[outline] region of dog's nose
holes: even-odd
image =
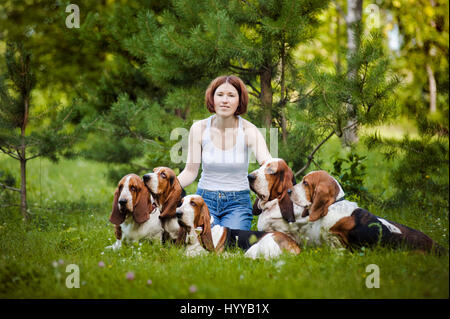
[[[127,203],[127,199],[120,199],[119,202],[120,205],[126,205]]]
[[[176,212],[176,216],[177,218],[181,218],[183,213],[182,211],[178,210]]]
[[[256,176],[252,174],[249,174],[247,177],[249,181],[250,182],[254,182],[256,180]]]
[[[143,177],[143,181],[146,182],[150,180],[150,174],[145,174]]]
[[[287,193],[290,197],[292,193],[292,191],[293,190],[289,189],[288,188]]]

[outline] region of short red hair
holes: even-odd
[[[228,83],[232,85],[237,91],[239,95],[239,104],[237,109],[234,115],[236,116],[242,114],[246,113],[247,109],[248,101],[248,92],[246,87],[242,80],[238,76],[228,75],[230,76],[224,75],[226,76],[220,76],[213,80],[208,87],[205,93],[205,100],[207,109],[212,113],[215,113],[214,106],[214,95],[217,88],[224,83]]]

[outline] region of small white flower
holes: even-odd
[[[275,266],[279,271],[285,263],[283,260],[278,261],[275,265]]]

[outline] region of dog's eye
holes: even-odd
[[[137,190],[135,186],[131,186],[130,189],[132,191],[136,191]]]
[[[306,186],[308,186],[308,182],[307,181],[303,181],[303,184]]]
[[[161,177],[165,179],[166,178],[168,177],[166,175],[163,171],[161,174]]]
[[[190,205],[194,207],[198,205],[194,202],[192,201],[191,200]]]

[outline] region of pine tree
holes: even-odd
[[[318,14],[325,8],[329,1],[289,0],[282,1],[266,0],[229,1],[215,0],[190,1],[186,0],[173,0],[170,7],[158,18],[150,12],[141,12],[138,16],[139,33],[127,42],[131,53],[147,61],[145,67],[153,82],[160,86],[169,86],[168,99],[172,101],[172,96],[182,96],[188,90],[201,96],[209,81],[219,74],[232,73],[240,76],[250,88],[250,93],[256,100],[264,127],[269,128],[278,121],[273,121],[273,114],[279,113],[281,120],[283,112],[278,112],[277,108],[282,108],[287,104],[290,85],[286,83],[288,66],[295,62],[292,55],[295,48],[313,38],[314,30],[318,23]],[[184,113],[188,113],[190,109],[187,104],[184,109]],[[284,122],[284,130],[286,134],[286,126]]]
[[[413,138],[406,135],[402,140],[398,140],[390,138],[383,138],[376,134],[367,138],[365,143],[370,150],[375,150],[381,152],[389,162],[396,161],[398,165],[392,165],[390,177],[390,182],[395,188],[394,194],[385,200],[385,205],[391,208],[402,207],[406,206],[409,207],[413,206],[420,209],[427,214],[431,214],[436,217],[448,216],[449,204],[449,143],[448,136],[438,136],[434,134],[422,134],[418,137]]]
[[[347,75],[351,81],[356,74],[357,66],[351,64],[352,57],[358,50],[358,46],[360,42],[361,33],[357,25],[361,25],[362,19],[362,14],[363,0],[347,0],[347,14],[345,19],[347,26],[347,54],[348,66]],[[343,132],[342,140],[345,145],[349,146],[358,141],[357,126],[358,125],[355,110],[355,106],[351,104],[347,104],[349,119],[347,124],[351,127]]]
[[[80,131],[76,129],[70,134],[65,131],[64,126],[71,114],[71,110],[59,110],[55,108],[49,108],[40,114],[33,113],[32,92],[36,84],[35,75],[30,67],[32,54],[23,49],[23,44],[8,43],[5,55],[6,67],[6,72],[0,75],[0,151],[20,162],[20,176],[21,184],[20,189],[8,186],[6,189],[20,192],[21,198],[21,212],[24,220],[28,221],[30,217],[27,208],[27,173],[26,166],[28,161],[37,157],[44,156],[56,161],[59,153],[61,153],[75,142],[74,136]]]
[[[207,116],[208,112],[204,106],[204,92],[210,81],[220,74],[238,74],[248,86],[252,100],[248,115],[257,126],[279,127],[286,142],[290,124],[286,117],[286,108],[295,93],[296,70],[293,53],[297,47],[313,38],[319,15],[329,1],[262,1],[238,1],[204,0],[198,1],[174,0],[166,3],[164,8],[147,7],[131,8],[117,3],[112,15],[98,18],[96,23],[107,41],[112,43],[114,57],[101,76],[100,85],[82,90],[85,110],[94,108],[103,112],[98,128],[103,136],[94,138],[102,147],[100,152],[95,146],[85,152],[86,157],[115,164],[110,176],[116,178],[123,172],[129,171],[142,172],[155,164],[178,167],[168,159],[171,147],[176,142],[170,140],[170,133],[176,126],[189,128],[193,121]],[[126,110],[135,117],[131,126],[122,110]],[[103,142],[111,139],[116,140],[115,144]],[[117,114],[122,114],[123,118],[117,118]],[[137,75],[130,78],[129,73]]]
[[[392,94],[400,82],[399,77],[392,73],[388,56],[384,52],[382,35],[377,30],[362,36],[357,51],[348,58],[349,69],[354,70],[354,76],[349,77],[345,74],[324,70],[322,58],[316,58],[303,68],[305,86],[310,86],[310,91],[298,103],[298,108],[304,112],[302,121],[296,125],[298,130],[316,132],[309,135],[309,149],[305,149],[310,154],[302,154],[301,158],[307,158],[307,162],[294,175],[298,175],[304,172],[314,160],[314,154],[334,135],[341,137],[345,131],[355,125],[373,126],[385,123],[394,117],[397,113],[398,108]],[[347,104],[352,105],[354,111],[349,115]],[[350,117],[356,120],[349,124]],[[296,142],[291,141],[291,145]]]
[[[114,38],[115,52],[114,67],[127,77],[131,70],[140,76],[143,82],[137,82],[134,89],[130,84],[134,81],[117,77],[114,84],[103,88],[104,82],[89,95],[95,99],[107,92],[114,92],[112,99],[101,101],[105,112],[99,128],[104,136],[94,138],[102,145],[101,151],[89,152],[89,157],[115,164],[115,178],[127,171],[141,172],[155,165],[174,165],[167,156],[174,142],[170,140],[170,131],[177,126],[190,127],[192,121],[209,115],[204,106],[204,92],[211,79],[219,75],[232,73],[240,76],[246,83],[252,98],[248,114],[250,120],[258,126],[276,127],[280,130],[283,142],[280,155],[291,163],[293,168],[302,172],[314,161],[314,153],[333,135],[341,136],[350,117],[345,106],[351,103],[359,125],[373,125],[381,123],[391,116],[396,109],[390,96],[399,80],[390,73],[388,58],[383,50],[382,37],[379,33],[360,40],[356,51],[348,57],[346,68],[354,70],[355,77],[348,77],[342,72],[335,72],[323,67],[327,58],[317,54],[313,62],[303,68],[295,53],[301,44],[310,44],[319,23],[318,16],[329,1],[234,1],[204,0],[200,1],[174,0],[167,3],[163,10],[143,9],[133,10],[118,4],[114,15],[106,18],[103,26]],[[114,145],[103,140],[115,140]],[[126,94],[119,94],[123,86]],[[128,114],[134,115],[132,119],[127,118]]]

